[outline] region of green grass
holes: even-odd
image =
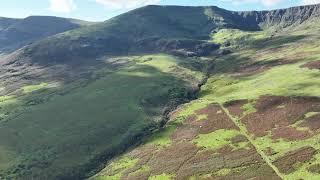
[[[304,63],[295,63],[297,64],[279,66],[260,74],[247,77],[239,78],[230,77],[229,75],[215,76],[209,79],[208,83],[204,86],[203,90],[207,93],[201,98],[217,102],[222,103],[234,100],[245,99],[256,99],[263,95],[297,96],[320,96],[320,83],[318,80],[320,73],[318,70],[311,70],[299,67]]]
[[[38,90],[43,89],[47,87],[48,87],[49,84],[47,83],[40,83],[42,84],[34,85],[30,85],[22,87],[24,93],[30,93]]]
[[[147,144],[150,144],[158,146],[163,147],[169,146],[171,143],[171,136],[174,132],[176,130],[176,126],[172,125],[170,126],[164,127],[166,128],[159,131],[161,132],[157,132],[153,135],[147,140]]]
[[[320,112],[310,112],[306,114],[305,113],[305,118],[309,118],[314,116],[320,114]]]
[[[316,149],[320,149],[320,146],[318,142],[320,135],[317,135],[311,138],[303,140],[290,141],[282,140],[284,139],[276,140],[276,141],[272,139],[270,135],[268,135],[266,136],[257,138],[254,140],[256,145],[260,147],[258,148],[264,149],[271,148],[276,152],[278,152],[274,155],[269,157],[273,160],[277,160],[276,159],[282,156],[286,153],[293,150],[298,149],[305,146],[311,146],[315,148]]]
[[[207,149],[212,149],[214,150],[222,147],[231,143],[230,139],[238,135],[240,135],[240,132],[235,130],[230,130],[220,129],[208,134],[201,134],[194,140],[193,140],[197,145],[197,146],[206,148]]]
[[[197,121],[203,121],[208,120],[208,115],[204,114],[200,114],[202,115],[197,115]]]
[[[222,169],[217,172],[215,172],[215,175],[221,176],[225,176],[229,174],[231,171],[231,169]]]
[[[116,161],[115,161],[109,166],[107,166],[111,168],[112,169],[108,169],[107,172],[117,172],[116,174],[110,175],[100,175],[92,178],[90,179],[97,180],[120,180],[123,172],[135,166],[135,165],[138,161],[138,159],[133,159],[129,157],[123,156],[125,157],[122,157]]]
[[[139,175],[141,173],[149,172],[151,169],[149,166],[145,165],[144,165],[136,171],[129,174],[129,178],[131,176]]]
[[[224,45],[229,44],[231,47],[236,48],[244,48],[246,47],[255,45],[256,43],[269,37],[267,32],[263,31],[243,31],[236,29],[221,29],[221,30],[211,36],[213,42]]]
[[[207,101],[199,100],[195,100],[187,104],[185,104],[181,110],[182,111],[179,111],[178,115],[174,121],[174,122],[179,123],[183,123],[186,119],[187,118],[191,115],[195,115],[197,110],[203,109],[209,105],[209,102]]]
[[[243,114],[246,115],[253,113],[255,113],[257,111],[254,105],[256,103],[254,102],[250,102],[246,104],[241,107],[242,110],[244,110]]]
[[[138,161],[137,159],[133,159],[129,157],[125,157],[121,158],[117,161],[116,161],[111,164],[112,170],[112,171],[123,170],[128,169],[133,167]]]
[[[164,173],[164,174],[153,176],[149,177],[148,180],[172,180],[175,178],[171,175],[169,175]]]
[[[215,68],[211,73],[207,83],[202,87],[199,99],[185,105],[183,109],[178,115],[176,122],[182,123],[197,111],[213,103],[224,103],[233,100],[248,99],[252,101],[242,107],[246,114],[256,112],[253,101],[264,95],[297,96],[320,96],[320,71],[299,67],[307,62],[320,59],[319,29],[311,29],[299,29],[295,32],[280,32],[271,37],[269,31],[251,32],[225,28],[212,36],[211,42],[222,44],[224,48],[229,48],[236,52],[230,55],[204,58],[180,58],[164,54],[159,54],[128,57],[128,64],[118,69],[103,68],[93,74],[100,77],[89,82],[84,86],[80,86],[81,80],[53,89],[50,93],[40,90],[49,88],[51,83],[41,83],[23,87],[23,95],[9,95],[0,97],[0,179],[31,179],[30,174],[39,173],[56,179],[60,175],[66,175],[78,179],[85,175],[87,165],[102,154],[106,155],[116,155],[134,144],[138,137],[154,132],[148,143],[164,148],[172,144],[170,137],[177,126],[172,124],[160,131],[154,131],[162,117],[164,108],[172,102],[178,104],[186,100],[187,91],[201,82],[210,63],[214,62]],[[220,26],[233,21],[221,17],[224,11],[207,8],[200,8],[195,11],[184,11],[183,16],[174,11],[175,15],[167,16],[168,9],[155,11],[161,20],[180,23],[175,27],[158,25],[152,15],[141,19],[137,12],[121,17],[117,17],[106,23],[64,33],[47,39],[30,48],[38,51],[54,54],[56,49],[66,49],[83,39],[99,38],[104,39],[115,36],[127,40],[136,40],[136,33],[142,33],[145,39],[156,36],[170,38],[188,38],[206,35],[205,31],[212,31],[212,26],[199,32],[197,27],[204,27],[208,22],[208,18],[216,22]],[[243,126],[243,132],[221,129],[208,134],[201,134],[192,141],[200,147],[214,150],[230,144],[234,149],[247,147],[248,142],[242,142],[236,145],[232,145],[231,138],[246,132]],[[254,144],[260,149],[270,148],[279,153],[270,157],[273,161],[291,150],[310,145],[319,150],[318,135],[310,139],[298,141],[273,141],[270,136],[255,139]],[[239,66],[248,63],[268,63],[277,60],[293,59],[301,53],[307,53],[294,64],[278,66],[259,74],[239,77],[233,73]],[[135,166],[138,160],[124,156],[110,166],[113,173],[107,175],[99,174],[96,179],[119,180],[124,171]],[[305,164],[298,170],[285,178],[306,177],[311,179],[316,176],[305,171],[309,164]],[[164,174],[149,177],[149,179],[162,180],[173,179],[174,175]],[[89,52],[104,53],[106,48],[102,48],[101,52],[97,49],[84,51],[84,56]],[[225,175],[229,173],[229,169],[223,169],[215,175]],[[135,173],[150,171],[149,167],[145,166]],[[198,115],[197,120],[205,120],[207,115]],[[311,163],[320,162],[317,155]],[[137,21],[142,25],[141,29],[135,26]],[[135,46],[131,46],[133,53],[137,50]],[[309,117],[316,114],[305,114]],[[200,17],[202,21],[194,21]],[[316,26],[309,23],[310,28]],[[73,177],[79,173],[81,177]]]
[[[13,178],[38,172],[37,167],[45,162],[49,165],[42,171],[42,175],[55,176],[65,172],[56,170],[62,167],[71,169],[80,166],[84,166],[104,152],[115,153],[120,152],[125,149],[124,144],[133,143],[131,137],[142,136],[157,127],[162,115],[164,107],[170,102],[181,102],[192,83],[196,83],[201,75],[199,71],[191,70],[180,64],[183,60],[169,55],[160,54],[151,56],[139,57],[134,57],[129,65],[118,69],[108,69],[98,71],[100,78],[94,81],[90,81],[86,86],[79,86],[77,81],[49,91],[36,91],[51,85],[43,83],[37,85],[27,86],[23,88],[26,94],[21,96],[0,96],[0,115],[6,124],[2,126],[0,133],[0,158],[4,159],[0,163],[0,172]],[[159,137],[154,139],[154,144],[163,145],[170,143],[168,139]],[[153,62],[142,60],[151,57]],[[175,66],[179,68],[179,72],[174,71]],[[197,59],[190,59],[191,64]],[[185,79],[187,74],[189,78]]]

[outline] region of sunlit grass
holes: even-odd
[[[240,132],[236,130],[232,130],[220,129],[208,134],[200,134],[197,138],[193,140],[197,145],[197,146],[206,148],[207,149],[217,149],[222,147],[225,145],[231,144],[231,138],[241,134]]]
[[[174,176],[163,173],[164,174],[152,176],[147,179],[149,180],[173,180],[174,178]]]
[[[260,74],[242,78],[234,78],[227,75],[219,76],[213,76],[203,88],[203,90],[212,93],[207,93],[201,97],[219,103],[227,102],[232,100],[247,99],[256,99],[263,95],[297,96],[320,96],[320,81],[318,81],[320,74],[319,70],[311,70],[299,67],[303,64],[301,63],[295,63],[297,64],[279,66]]]
[[[171,136],[176,129],[176,126],[172,125],[171,125],[160,131],[156,133],[148,139],[147,144],[152,144],[158,146],[163,147],[167,146],[171,144]]]
[[[42,84],[34,85],[30,85],[22,87],[24,93],[31,93],[31,92],[46,88],[49,84],[47,83],[40,83]]]

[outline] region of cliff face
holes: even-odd
[[[318,18],[320,15],[320,4],[317,5],[305,6],[289,8],[287,9],[283,9],[270,11],[262,15],[261,20],[262,18],[262,20],[261,24],[265,26],[279,26],[286,27],[297,24],[300,24],[306,21],[314,18]]]
[[[303,6],[287,8],[288,9],[282,9],[267,11],[259,11],[237,12],[233,12],[238,14],[245,19],[243,20],[248,22],[256,24],[260,27],[264,29],[266,28],[273,27],[285,28],[293,25],[297,25],[307,21],[315,18],[319,18],[320,14],[320,3],[315,5]]]

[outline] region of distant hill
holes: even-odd
[[[62,62],[75,56],[88,57],[97,57],[103,55],[121,55],[145,52],[161,52],[174,49],[188,48],[202,43],[198,41],[209,39],[210,35],[220,29],[227,28],[245,30],[249,31],[260,30],[269,28],[280,29],[300,24],[320,16],[320,5],[313,5],[311,6],[296,7],[270,11],[258,11],[236,12],[226,10],[216,7],[192,7],[170,6],[148,6],[131,11],[113,18],[107,21],[88,27],[78,29],[57,35],[39,42],[31,46],[26,49],[30,56],[40,60],[50,61],[50,58],[59,58]],[[194,42],[187,41],[183,41],[187,39]]]
[[[69,30],[75,29],[87,24],[89,24],[88,22],[72,19],[61,18],[57,17],[43,16],[32,16],[22,19],[0,18],[0,51],[9,50],[14,50],[19,48],[23,46],[43,38],[63,32]]]

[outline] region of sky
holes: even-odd
[[[250,10],[265,10],[283,8],[294,6],[313,4],[320,3],[320,0],[1,0],[0,5],[0,17],[8,17],[23,18],[32,15],[44,15],[74,18],[90,21],[103,21],[120,14],[135,8],[151,4],[166,5],[204,6],[218,6],[225,9],[241,11]]]

